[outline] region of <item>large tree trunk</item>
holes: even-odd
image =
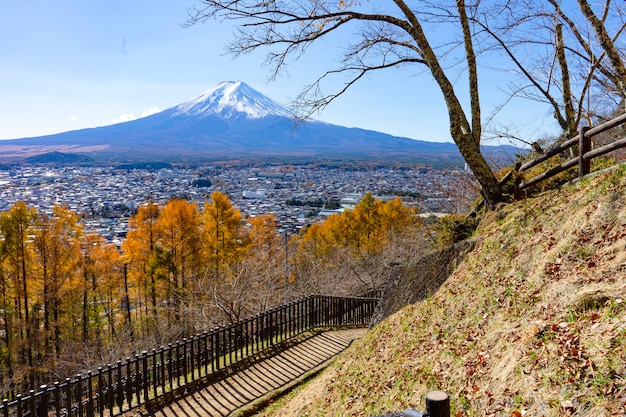
[[[480,147],[473,142],[470,133],[467,138],[460,140],[454,139],[464,159],[473,173],[482,188],[482,195],[485,201],[486,205],[489,209],[494,209],[497,203],[502,201],[503,197],[500,185],[495,176],[492,170],[480,152]]]
[[[455,92],[454,86],[449,79],[436,54],[429,42],[417,17],[403,1],[395,0],[405,14],[411,25],[408,31],[421,51],[422,56],[434,79],[437,83],[443,95],[448,111],[451,135],[465,161],[482,187],[482,193],[487,206],[491,209],[503,199],[501,188],[494,174],[482,155],[480,151],[480,141],[482,132],[477,73],[473,44],[464,4],[461,0],[457,0],[457,7],[464,35],[464,44],[469,70],[469,89],[471,100],[471,124]]]

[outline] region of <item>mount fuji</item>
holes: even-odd
[[[458,164],[462,161],[455,144],[420,141],[357,128],[348,128],[312,120],[296,123],[292,111],[240,81],[236,82],[223,82],[194,98],[158,113],[143,118],[108,126],[78,130],[40,137],[0,141],[0,158],[17,160],[39,154],[51,152],[79,153],[99,161],[140,162],[151,161],[184,162],[192,163],[223,160],[317,160],[340,159],[408,162],[429,164],[443,161],[447,164]]]

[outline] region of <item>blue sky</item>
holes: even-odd
[[[213,21],[187,28],[181,26],[187,19],[187,8],[196,4],[195,0],[95,0],[15,1],[1,0],[0,8],[0,139],[22,138],[110,124],[135,118],[176,105],[210,88],[221,81],[242,81],[279,102],[289,104],[304,86],[333,65],[333,52],[340,50],[342,44],[322,44],[289,68],[289,73],[268,83],[263,51],[235,59],[225,54],[224,44],[232,37],[232,29],[226,24]],[[368,77],[315,118],[338,125],[376,130],[394,135],[432,141],[450,141],[445,106],[433,81],[417,68],[385,71]],[[546,108],[522,101],[513,104],[500,114],[500,123],[519,129],[522,136],[533,139],[544,132],[554,132],[554,125]],[[482,79],[484,115],[488,115],[503,99],[500,88],[502,74],[490,73]]]

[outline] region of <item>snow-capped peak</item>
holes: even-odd
[[[220,115],[226,118],[239,114],[245,114],[250,118],[259,118],[271,115],[277,115],[289,117],[294,114],[288,108],[276,102],[240,81],[234,82],[231,81],[227,82],[223,82],[199,95],[175,107],[173,115],[204,116],[202,115],[215,114]]]

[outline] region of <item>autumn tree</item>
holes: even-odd
[[[174,307],[174,317],[176,321],[180,321],[180,309],[185,300],[190,284],[199,272],[200,242],[200,214],[196,204],[180,199],[173,199],[168,202],[160,212],[154,229],[157,235],[156,245],[157,255],[168,272],[167,299]]]
[[[380,210],[382,205],[381,201],[374,198],[372,194],[368,192],[355,207],[353,211],[354,217],[351,221],[353,222],[351,227],[357,230],[356,248],[363,249],[367,252],[375,252],[379,249],[382,242],[383,236],[380,236],[381,231],[381,215]]]
[[[242,216],[239,210],[235,209],[229,199],[228,196],[218,191],[214,191],[210,196],[211,201],[204,204],[202,216],[202,238],[205,256],[210,266],[210,272],[216,278],[222,276],[228,276],[229,272],[236,263],[240,260],[243,246],[241,239]]]
[[[341,290],[352,294],[356,291],[365,291],[377,288],[381,285],[380,278],[380,266],[385,266],[388,258],[390,263],[399,261],[399,246],[402,241],[400,235],[408,236],[414,234],[420,221],[413,210],[406,207],[399,198],[384,202],[375,198],[368,192],[355,207],[340,214],[334,214],[324,221],[312,224],[299,239],[298,248],[294,264],[296,278],[300,287],[313,292],[327,292],[329,283],[333,288],[335,293]],[[336,271],[335,277],[320,278],[323,272]],[[406,239],[406,246],[413,246],[416,242]],[[390,256],[391,250],[395,253]]]
[[[5,271],[4,267],[0,261],[0,294],[1,298],[0,303],[2,310],[3,333],[2,362],[3,367],[0,373],[0,382],[4,383],[6,379],[10,380],[13,376],[14,361],[13,358],[13,327],[14,315],[13,306],[14,300],[13,293],[10,288],[9,281]]]
[[[130,309],[131,299],[128,289],[129,285],[128,280],[130,274],[132,281],[137,283],[143,295],[143,303],[150,311],[153,324],[150,328],[159,333],[158,318],[158,302],[162,295],[163,287],[162,283],[166,278],[163,265],[160,264],[155,252],[157,239],[156,224],[159,217],[160,209],[156,203],[151,201],[139,207],[137,212],[129,221],[129,231],[126,239],[122,245],[125,281],[124,307],[128,326],[132,327],[130,316]]]
[[[64,296],[73,291],[72,284],[80,288],[76,275],[81,256],[79,240],[82,234],[82,228],[78,223],[77,214],[64,206],[55,205],[51,216],[43,213],[36,218],[33,245],[33,255],[34,265],[41,284],[43,315],[43,327],[45,342],[45,356],[50,357],[60,357],[62,350],[61,341],[65,332],[65,340],[68,340],[68,334],[73,334],[75,320],[62,321],[63,310],[68,311],[74,303],[73,300],[64,300]]]
[[[245,312],[248,315],[258,314],[267,310],[276,305],[277,301],[288,301],[287,289],[289,278],[289,266],[287,258],[289,254],[289,234],[285,230],[281,236],[276,229],[276,217],[272,214],[263,214],[249,219],[250,229],[247,239],[249,243],[242,260],[242,268],[245,274],[247,296],[241,297],[246,301]]]
[[[242,216],[239,210],[234,208],[227,195],[215,190],[210,196],[210,201],[205,203],[202,214],[202,238],[204,258],[206,263],[204,285],[209,288],[213,296],[213,302],[220,312],[226,316],[228,322],[236,321],[240,316],[241,311],[236,301],[239,297],[232,293],[241,293],[241,283],[243,279],[243,271],[240,263],[247,245],[242,228]]]
[[[122,309],[121,301],[125,295],[124,288],[122,284],[121,258],[116,246],[108,242],[101,236],[95,233],[88,233],[80,238],[82,252],[81,257],[82,281],[82,336],[83,344],[91,347],[98,352],[102,352],[105,347],[111,346],[111,342],[115,341],[116,333],[119,324],[116,318]]]
[[[332,268],[332,255],[335,248],[332,239],[329,235],[328,223],[334,221],[339,221],[340,216],[336,214],[330,217],[323,222],[317,222],[310,225],[302,235],[296,237],[297,241],[297,250],[294,256],[293,267],[293,273],[295,281],[295,285],[301,295],[317,293],[323,293],[324,281],[328,278],[325,273]]]
[[[33,341],[32,336],[35,330],[31,318],[34,312],[32,311],[31,274],[30,264],[32,257],[32,252],[29,247],[28,242],[37,213],[34,208],[28,208],[24,202],[17,202],[9,210],[0,215],[0,232],[4,238],[0,247],[0,252],[5,262],[4,271],[8,280],[7,285],[13,289],[14,302],[9,311],[13,311],[13,317],[9,320],[16,328],[6,330],[14,334],[14,340],[9,343],[16,345],[19,352],[19,362],[25,363],[30,367],[34,366],[32,345]],[[9,355],[13,353],[11,348]]]
[[[236,56],[265,47],[270,49],[266,62],[273,78],[279,74],[292,58],[298,58],[313,44],[343,33],[351,33],[341,38],[344,52],[338,67],[325,72],[303,91],[297,103],[305,117],[324,108],[370,72],[412,65],[422,66],[437,84],[448,110],[450,134],[480,184],[487,203],[492,207],[503,198],[500,186],[494,174],[481,153],[482,119],[478,80],[478,68],[473,29],[468,16],[475,4],[461,0],[446,3],[440,6],[431,2],[421,2],[417,8],[402,0],[394,0],[383,5],[379,2],[343,1],[324,0],[320,1],[260,2],[253,0],[200,0],[200,6],[191,12],[189,24],[215,19],[225,19],[237,22],[237,36],[227,49]],[[444,27],[450,38],[459,37],[461,54],[455,54],[456,47],[447,44],[437,47],[432,36],[427,34],[431,27],[434,8],[449,19]],[[321,92],[325,82],[335,76],[345,76],[342,87],[330,94]],[[456,71],[460,64],[466,69],[466,83],[458,83]],[[466,96],[469,102],[463,103],[461,98]]]

